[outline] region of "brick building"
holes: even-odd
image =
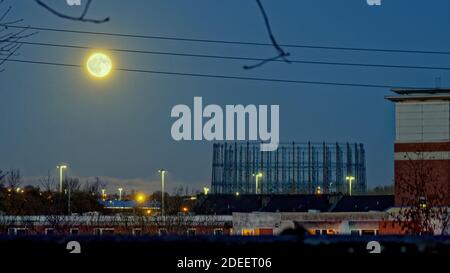
[[[426,202],[426,197],[439,194],[442,201],[441,205],[450,205],[450,89],[393,89],[394,95],[385,98],[395,103],[396,127],[396,134],[394,147],[395,155],[395,187],[396,195],[395,202],[396,206],[409,205],[408,200],[411,200],[413,190],[407,190],[407,186],[425,184],[423,194],[414,198],[422,198]]]

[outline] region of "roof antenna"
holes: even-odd
[[[441,77],[436,77],[435,80],[435,88],[437,89],[441,89]]]

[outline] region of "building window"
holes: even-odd
[[[196,234],[196,229],[194,228],[189,228],[187,231],[187,235],[190,236],[195,236]]]
[[[307,232],[308,235],[321,235],[321,230],[319,229],[308,229]]]
[[[159,235],[162,236],[169,234],[168,233],[167,229],[166,228],[163,228],[159,229]]]
[[[243,229],[242,231],[242,235],[245,236],[253,236],[254,234],[254,230],[252,229]]]
[[[19,236],[23,235],[27,235],[28,231],[28,229],[26,228],[8,228],[8,235],[15,235]]]
[[[114,233],[114,228],[95,228],[94,231],[94,235],[101,236],[105,236],[103,235],[107,236],[115,234]]]
[[[217,228],[215,229],[214,230],[214,235],[220,236],[223,235],[223,229],[221,228]]]
[[[360,234],[360,230],[351,230],[351,233],[350,234],[354,236],[359,236]]]
[[[94,235],[99,236],[101,235],[101,229],[97,228],[95,228],[94,231]]]
[[[50,236],[54,235],[55,231],[54,233],[54,228],[45,228],[45,235]]]
[[[71,228],[70,231],[70,235],[79,235],[79,229],[77,228]]]
[[[309,235],[315,235],[315,230],[313,229],[309,229],[307,230],[308,234]]]
[[[134,228],[132,231],[133,236],[141,236],[142,234],[142,229],[140,228]]]
[[[259,236],[268,236],[268,235],[272,236],[273,234],[273,229],[271,228],[261,228],[256,230],[255,234]]]
[[[361,235],[369,235],[373,236],[376,235],[376,230],[362,230],[361,233]]]
[[[101,229],[101,235],[104,236],[102,235],[109,236],[114,235],[114,228],[103,228],[105,229]]]
[[[326,234],[327,235],[335,235],[336,233],[337,232],[333,229],[327,229]]]

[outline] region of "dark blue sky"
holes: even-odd
[[[280,137],[282,141],[347,141],[364,143],[366,148],[368,181],[369,186],[393,183],[394,107],[383,97],[389,93],[389,89],[291,84],[210,79],[131,73],[115,71],[106,81],[93,81],[80,69],[8,63],[5,72],[0,73],[1,102],[0,111],[0,165],[1,169],[20,168],[28,180],[44,175],[62,161],[70,165],[70,175],[84,177],[102,176],[110,182],[110,191],[119,184],[149,191],[159,187],[157,169],[163,166],[169,170],[168,182],[199,188],[210,183],[212,144],[207,142],[174,142],[169,131],[173,121],[170,117],[171,107],[180,103],[192,105],[194,96],[203,96],[204,104],[280,104]],[[264,0],[277,41],[284,44],[429,50],[450,50],[450,16],[450,2],[445,0],[382,0],[381,7],[369,7],[364,0],[308,0],[276,1]],[[63,20],[48,13],[31,1],[9,1],[15,7],[11,16],[25,19],[26,25],[83,30],[210,39],[269,42],[260,12],[253,0],[215,1],[143,1],[95,0],[89,13],[90,17],[111,17],[111,21],[100,25]],[[116,66],[129,68],[317,81],[327,81],[412,86],[434,86],[436,77],[442,77],[441,86],[449,85],[446,71],[416,70],[271,63],[255,70],[244,71],[241,66],[252,62],[135,54],[110,52]],[[263,47],[208,44],[59,33],[41,31],[29,41],[71,44],[103,48],[120,48],[253,57],[270,57],[275,53],[272,47]],[[413,65],[446,66],[450,56],[388,53],[351,52],[305,49],[288,49],[293,59]],[[88,52],[83,50],[29,46],[24,46],[16,58],[82,64]],[[68,13],[76,14],[82,9],[61,3],[55,6]]]

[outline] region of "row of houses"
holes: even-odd
[[[307,212],[266,212],[234,213],[230,215],[198,215],[156,216],[93,215],[71,216],[0,216],[0,235],[95,235],[103,236],[108,235],[138,236],[143,235],[234,235],[254,236],[261,235],[279,235],[288,230],[294,230],[300,227],[304,228],[310,235],[383,235],[402,234],[401,230],[392,217],[393,211],[388,210],[384,212],[319,212],[315,211]]]
[[[316,195],[199,195],[195,198],[186,198],[186,202],[182,204],[183,209],[178,215],[162,216],[157,213],[138,213],[134,210],[127,211],[127,207],[136,208],[132,203],[129,207],[125,202],[105,202],[105,206],[111,210],[107,215],[96,213],[90,213],[83,215],[9,216],[5,215],[0,216],[0,235],[24,235],[124,235],[128,236],[177,234],[178,235],[279,235],[289,231],[295,230],[314,235],[396,235],[405,233],[398,221],[399,207],[395,207],[393,195],[364,196],[328,195]],[[144,208],[158,212],[158,204],[150,204]],[[439,234],[444,230],[436,229],[434,233]]]
[[[54,215],[32,216],[0,216],[0,235],[70,235],[74,236],[83,235],[97,235],[101,236],[116,235],[132,236],[149,235],[205,235],[209,234],[220,235],[230,234],[232,229],[232,216],[227,215],[225,216],[191,215],[187,214],[170,216],[125,215],[121,214],[113,215],[103,215],[96,213],[82,215]]]
[[[302,228],[312,235],[367,235],[398,234],[402,231],[392,220],[394,196],[356,196],[312,195],[244,195],[240,196],[230,195],[203,195],[194,200],[187,202],[182,206],[189,206],[189,213],[182,212],[178,215],[164,216],[143,214],[137,215],[122,212],[126,204],[121,202],[120,210],[114,206],[110,208],[122,213],[105,215],[98,213],[90,213],[83,215],[7,216],[0,216],[0,235],[102,235],[123,235],[127,236],[175,234],[182,235],[278,235],[287,230]]]

